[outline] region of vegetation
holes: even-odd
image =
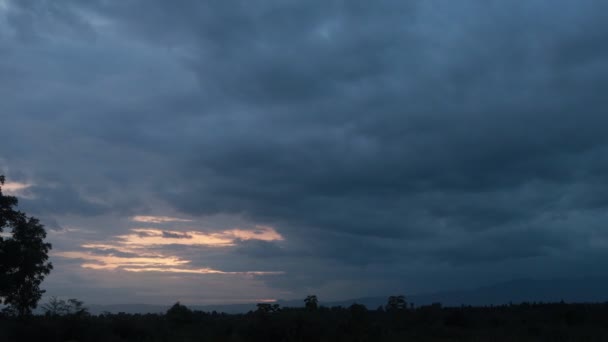
[[[395,310],[369,310],[362,305],[355,304],[347,308],[318,306],[315,311],[305,307],[295,308],[280,308],[275,304],[260,304],[257,310],[244,314],[229,315],[224,313],[193,311],[178,302],[164,314],[113,314],[107,313],[95,316],[79,310],[60,310],[56,315],[53,308],[69,306],[71,301],[62,302],[53,297],[45,315],[31,316],[26,321],[10,316],[0,316],[0,328],[4,342],[27,341],[206,341],[434,341],[608,341],[608,303],[601,304],[529,303],[499,306],[446,308],[438,304]]]
[[[36,307],[44,291],[39,286],[52,269],[52,265],[48,261],[48,253],[52,245],[43,241],[47,237],[43,226],[35,217],[29,217],[24,213],[15,209],[18,203],[17,197],[2,194],[2,190],[5,180],[4,176],[0,176],[0,233],[3,233],[5,229],[11,231],[7,238],[0,234],[0,303],[7,305],[5,312],[23,317],[30,314],[32,309]]]
[[[310,311],[314,311],[318,309],[318,300],[316,295],[308,295],[304,301],[305,303],[305,308]]]
[[[82,301],[75,299],[68,299],[67,301],[58,299],[55,297],[51,297],[48,302],[42,306],[44,313],[47,317],[68,316],[83,317],[89,315],[88,310],[84,307],[84,303]]]
[[[395,312],[407,309],[407,303],[404,296],[400,295],[401,296],[390,296],[386,305],[385,310],[391,312]]]

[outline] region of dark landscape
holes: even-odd
[[[359,304],[354,304],[348,307],[318,307],[300,308],[276,307],[261,305],[257,310],[242,314],[230,314],[192,310],[178,303],[162,314],[107,313],[93,316],[84,311],[58,315],[50,313],[29,318],[25,321],[3,317],[0,321],[0,328],[3,333],[3,341],[237,341],[507,341],[608,341],[608,304],[568,304],[563,303],[524,303],[515,305],[443,307],[440,303],[413,308],[392,308],[388,306],[371,309]]]

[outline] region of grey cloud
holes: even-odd
[[[244,241],[240,243],[236,253],[244,255],[248,257],[261,258],[278,258],[283,257],[290,254],[289,252],[282,248],[271,242],[254,240]]]
[[[141,257],[141,255],[138,255],[140,254],[121,251],[111,248],[105,248],[102,250],[92,248],[88,248],[84,250],[94,255],[104,256],[111,255],[116,257],[127,258],[132,258]],[[82,260],[75,259],[81,264],[82,264]],[[70,262],[68,261],[61,261],[64,262]]]
[[[512,228],[507,231],[503,231],[485,236],[479,236],[454,246],[441,249],[437,254],[438,258],[449,263],[485,263],[490,264],[497,261],[522,258],[523,259],[549,255],[554,254],[559,254],[559,252],[571,248],[572,242],[568,236],[560,235],[555,236],[552,232],[541,229],[530,229]]]
[[[42,214],[50,214],[59,215],[76,214],[88,216],[93,216],[100,215],[109,211],[108,207],[101,203],[96,203],[87,199],[72,186],[33,186],[28,189],[34,197],[32,199],[26,198],[20,200],[20,204],[27,210]]]
[[[390,266],[423,264],[444,274],[443,263],[483,273],[501,262],[519,268],[518,260],[541,260],[549,265],[586,247],[607,202],[605,191],[608,141],[605,92],[608,78],[606,39],[608,28],[601,16],[608,8],[603,2],[533,1],[518,3],[499,1],[463,1],[456,3],[434,1],[326,2],[199,2],[129,1],[11,2],[10,24],[17,33],[13,38],[2,37],[0,69],[0,88],[13,95],[0,105],[10,126],[8,141],[20,142],[23,131],[39,138],[0,151],[0,157],[23,177],[59,183],[59,190],[41,190],[38,200],[23,205],[42,213],[127,216],[140,210],[151,211],[156,203],[202,218],[217,214],[240,216],[254,223],[272,225],[284,236],[286,245],[244,240],[228,255],[214,256],[213,265],[237,269],[240,258],[285,270],[290,274],[268,281],[276,285],[297,287],[294,279],[319,287],[355,279],[362,268],[377,267],[373,274],[393,283],[416,265],[391,273]],[[95,194],[104,205],[89,201],[81,195]]]
[[[60,225],[57,220],[51,217],[44,217],[41,219],[44,224],[46,229],[49,229],[54,232],[62,232],[66,231],[65,228]]]

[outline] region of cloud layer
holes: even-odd
[[[181,269],[179,261],[188,261],[189,269],[203,277],[207,269],[238,277],[240,271],[282,271],[250,285],[259,298],[273,298],[272,292],[295,297],[311,292],[331,298],[440,289],[446,286],[471,286],[514,277],[569,275],[604,272],[607,240],[606,230],[608,144],[605,90],[608,85],[608,27],[603,17],[608,5],[598,1],[433,1],[180,2],[150,1],[4,1],[0,3],[0,106],[4,142],[0,151],[0,170],[7,175],[25,210],[42,217],[54,231],[55,252],[89,261],[99,256],[83,246],[113,241],[117,253],[131,241],[156,246],[156,252],[177,258],[166,269]],[[158,265],[137,266],[157,274]],[[79,234],[60,234],[68,229],[81,229]],[[125,271],[130,262],[115,259]],[[179,291],[194,293],[195,285]],[[97,286],[84,282],[92,292]]]
[[[208,233],[196,231],[183,232],[162,230],[153,228],[132,228],[129,234],[116,236],[108,241],[86,243],[79,246],[81,250],[56,252],[53,256],[69,259],[76,259],[85,261],[80,267],[101,270],[123,270],[129,272],[159,272],[205,274],[228,274],[261,275],[283,274],[283,271],[252,271],[228,272],[210,268],[198,268],[189,266],[192,260],[187,260],[175,255],[165,255],[162,247],[174,247],[183,246],[224,248],[235,246],[242,241],[254,240],[265,241],[280,241],[284,238],[271,227],[257,227],[253,230],[237,229]],[[147,222],[167,222],[166,217],[145,216]],[[172,218],[171,222],[191,222],[191,220]],[[136,222],[141,216],[133,217]]]

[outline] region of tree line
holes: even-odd
[[[82,302],[74,299],[63,300],[54,298],[42,305],[45,314],[29,316],[26,321],[14,316],[0,316],[0,340],[4,342],[39,341],[51,342],[76,341],[107,342],[118,341],[235,341],[332,341],[546,341],[608,341],[608,304],[525,303],[516,305],[443,307],[439,303],[423,306],[411,307],[398,296],[389,297],[386,304],[375,309],[369,309],[360,304],[353,304],[347,307],[327,307],[319,304],[314,295],[306,297],[303,307],[282,307],[275,303],[260,303],[256,309],[242,314],[230,314],[193,310],[178,302],[161,314],[134,314],[105,312],[97,315],[90,314]]]

